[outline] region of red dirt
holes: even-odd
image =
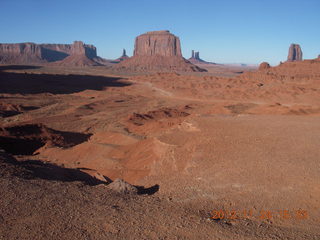
[[[101,185],[91,187],[78,182],[43,179],[42,173],[32,180],[16,177],[10,171],[23,171],[11,169],[8,174],[1,174],[0,182],[4,195],[0,200],[1,212],[0,238],[51,239],[57,238],[80,239],[195,239],[319,239],[319,168],[320,62],[315,60],[284,63],[275,67],[238,74],[239,68],[212,66],[208,73],[158,73],[120,77],[110,70],[97,67],[74,69],[49,66],[37,69],[8,69],[0,74],[5,80],[1,82],[0,97],[3,103],[15,106],[32,106],[38,109],[1,118],[2,136],[15,139],[34,139],[43,143],[54,143],[47,147],[37,148],[37,155],[16,156],[22,164],[32,161],[41,161],[61,168],[74,169],[105,182],[120,178],[132,185],[149,187],[159,185],[159,190],[150,195],[119,194]],[[237,219],[210,220],[213,210],[237,212]],[[92,136],[79,144],[70,145],[63,131]],[[35,131],[27,132],[27,128],[9,132],[11,126],[37,126]],[[302,210],[308,213],[307,219],[299,219],[296,213]],[[264,211],[272,211],[270,219],[259,216]],[[244,210],[253,210],[253,216],[242,215]]]

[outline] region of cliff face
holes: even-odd
[[[92,45],[87,45],[80,41],[76,41],[72,44],[41,44],[29,43],[7,44],[0,44],[0,63],[5,64],[32,64],[52,62],[59,61],[64,59],[69,56],[74,55],[81,55],[91,59],[97,58],[97,53],[96,48]]]
[[[97,57],[97,54],[96,47],[92,46],[94,45],[89,45],[82,43],[84,42],[79,41],[75,41],[71,46],[71,55],[84,55],[89,58],[91,59]]]
[[[302,61],[302,54],[303,56],[301,48],[299,44],[291,44],[289,50],[287,61],[289,62],[298,61]]]
[[[180,42],[179,38],[172,34],[168,31],[154,31],[152,32],[148,32],[137,37],[136,37],[135,41],[134,56],[123,61],[115,65],[113,69],[117,70],[126,71],[146,72],[153,71],[207,71],[192,64],[188,61],[182,57]]]
[[[0,63],[6,63],[10,64],[19,63],[25,63],[30,61],[35,62],[44,62],[42,58],[42,51],[40,46],[36,44],[32,43],[22,43],[20,44],[0,44],[0,57],[1,55]]]
[[[166,57],[177,56],[182,57],[179,38],[172,34],[168,31],[155,31],[151,32],[148,32],[137,37],[135,41],[135,45],[134,56],[156,56],[154,55],[163,56],[168,56]]]

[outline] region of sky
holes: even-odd
[[[148,31],[161,30],[168,30],[180,38],[183,56],[188,59],[191,55],[191,50],[199,51],[203,60],[219,63],[237,63],[256,64],[266,61],[273,65],[286,60],[290,43],[297,43],[301,46],[304,59],[316,58],[320,53],[320,0],[176,0],[25,0],[0,0],[0,43],[17,43],[24,42],[47,43],[71,43],[75,40],[80,40],[86,43],[96,45],[99,56],[109,59],[114,59],[120,57],[123,48],[127,49],[127,54],[131,56],[133,52],[135,37]]]

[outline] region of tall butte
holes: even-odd
[[[148,32],[137,37],[136,37],[135,41],[134,56],[112,67],[117,70],[125,70],[142,72],[145,71],[190,71],[194,72],[207,71],[194,65],[187,60],[183,58],[181,51],[180,41],[178,37],[172,34],[168,31],[151,31],[153,32]]]
[[[289,49],[287,61],[290,62],[298,61],[302,61],[302,54],[303,56],[301,48],[299,44],[291,44]]]

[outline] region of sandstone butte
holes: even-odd
[[[122,55],[118,58],[110,62],[114,63],[118,63],[125,60],[129,58],[129,56],[127,56],[126,51],[124,48],[123,51]]]
[[[190,58],[187,60],[194,64],[199,64],[210,63],[208,62],[207,62],[200,58],[200,54],[199,51],[196,51],[192,50],[192,53],[191,58]]]
[[[95,46],[86,44],[80,41],[74,41],[73,44],[38,44],[29,42],[25,43],[7,44],[0,44],[0,64],[40,64],[53,63],[56,65],[78,66],[93,65],[100,65],[103,59],[97,56],[97,51]]]
[[[298,61],[302,61],[302,58],[303,54],[301,48],[299,44],[291,44],[289,49],[287,61],[289,62]]]
[[[166,30],[164,31],[156,31],[148,32],[139,36],[135,40],[134,52],[134,56],[112,67],[116,70],[143,71],[183,71],[194,72],[207,71],[194,65],[187,60],[183,58],[181,51],[180,39]]]

